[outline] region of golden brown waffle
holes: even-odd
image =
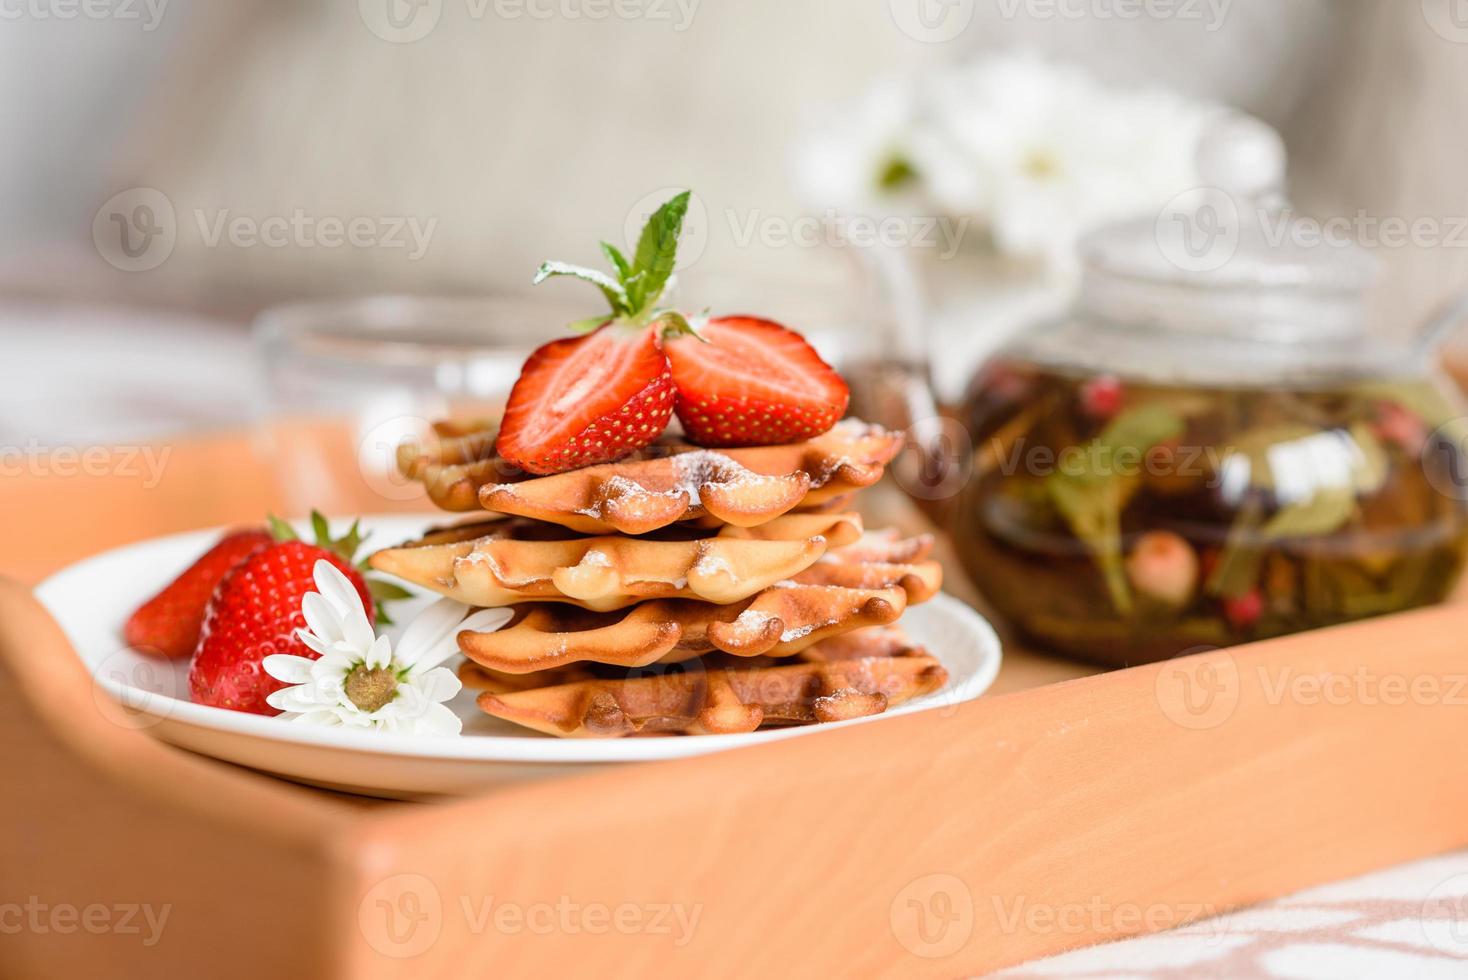
[[[932,538],[904,539],[866,535],[860,543],[834,551],[790,579],[772,585],[746,601],[726,604],[679,600],[644,602],[628,610],[595,613],[564,604],[520,605],[510,626],[490,633],[463,632],[458,639],[465,656],[489,668],[508,673],[524,673],[586,661],[629,667],[684,660],[716,650],[742,657],[789,656],[826,639],[868,626],[893,623],[909,605],[926,601],[942,587],[941,565],[924,559]],[[882,561],[890,556],[911,559],[900,563]]]
[[[831,662],[872,657],[895,657],[927,655],[927,651],[913,642],[899,626],[878,626],[866,628],[829,638],[802,651],[799,656],[803,660],[814,662]]]
[[[646,599],[684,598],[716,603],[735,603],[810,568],[829,548],[852,543],[861,536],[861,520],[854,514],[788,514],[755,528],[725,527],[718,529],[670,528],[645,537],[579,535],[557,526],[521,519],[474,524],[432,533],[421,540],[373,554],[371,566],[473,606],[492,607],[525,602],[559,601],[601,611],[618,609]]]
[[[827,662],[876,657],[927,656],[927,650],[915,644],[897,627],[871,627],[816,643],[804,649],[791,658],[782,660],[766,656],[743,658],[717,652],[700,656],[696,663],[686,664],[689,669],[721,669],[762,666],[776,666],[797,662]],[[464,686],[472,690],[506,693],[596,679],[614,679],[627,676],[627,668],[585,663],[577,663],[529,673],[506,673],[466,660],[458,666],[458,676]]]
[[[514,692],[480,694],[477,704],[490,715],[555,736],[577,738],[659,734],[721,734],[751,732],[762,726],[795,725],[843,720],[874,714],[940,688],[948,677],[942,665],[931,656],[867,658],[783,666],[672,672],[657,676],[622,679],[596,679]]]
[[[702,449],[681,441],[659,442],[628,459],[551,476],[527,478],[493,455],[493,435],[488,429],[470,430],[440,425],[438,446],[428,451],[407,443],[398,450],[398,466],[406,476],[422,483],[437,506],[454,512],[481,509],[556,523],[583,532],[641,534],[679,522],[696,520],[751,528],[797,508],[810,508],[875,483],[901,446],[901,435],[855,420],[845,420],[818,438],[790,445],[714,450]]]

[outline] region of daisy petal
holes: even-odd
[[[415,683],[406,683],[398,686],[396,699],[384,708],[384,712],[394,714],[400,717],[412,717],[422,713],[430,703]]]
[[[507,608],[480,610],[469,616],[460,626],[460,631],[491,632],[498,630],[510,621],[513,616],[513,611]]]
[[[265,657],[262,662],[263,669],[272,677],[287,684],[302,684],[311,680],[311,671],[315,661],[301,656],[275,654]]]
[[[358,600],[356,608],[347,610],[341,621],[343,639],[355,649],[364,653],[372,646],[375,640],[375,633],[365,611]]]
[[[471,608],[450,598],[441,598],[422,611],[404,630],[397,644],[399,660],[406,665],[411,666],[419,662],[421,655],[436,648],[446,639],[453,637],[456,628]]]
[[[321,704],[312,696],[312,692],[308,684],[280,689],[267,696],[266,701],[270,706],[284,711],[305,713],[320,708]]]
[[[329,727],[337,727],[342,725],[342,721],[339,715],[330,710],[319,709],[294,716],[291,720],[294,722],[311,725],[321,725]]]
[[[462,689],[462,684],[454,673],[446,668],[435,668],[416,678],[412,686],[420,691],[423,697],[430,702],[444,702],[456,696]]]
[[[343,640],[342,616],[337,607],[321,594],[312,592],[302,596],[301,609],[309,631],[328,644]]]
[[[419,734],[438,736],[459,736],[462,732],[463,722],[452,710],[441,704],[433,704],[417,722],[414,731]]]
[[[296,631],[295,636],[310,649],[319,655],[325,655],[330,648],[330,644],[306,629],[300,628]]]
[[[352,582],[343,572],[330,562],[319,558],[313,567],[313,578],[320,593],[335,603],[343,613],[361,606],[361,598]]]
[[[393,654],[391,642],[386,636],[376,637],[367,649],[364,655],[365,664],[370,669],[389,666],[393,660]]]
[[[445,637],[433,647],[419,653],[412,663],[412,669],[419,674],[437,667],[459,652],[458,636],[464,631],[481,632],[492,632],[502,627],[513,618],[513,612],[508,609],[489,609],[476,612],[460,623]]]

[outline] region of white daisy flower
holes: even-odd
[[[462,687],[454,672],[440,665],[458,652],[457,635],[462,630],[493,631],[511,619],[509,609],[482,610],[469,615],[470,607],[450,599],[438,600],[405,628],[395,648],[386,636],[376,636],[360,596],[348,577],[327,561],[319,560],[312,570],[318,591],[303,596],[302,611],[308,625],[296,634],[320,659],[274,654],[263,659],[265,672],[290,686],[270,694],[266,702],[285,713],[280,717],[300,723],[373,729],[402,734],[459,735],[463,722],[445,705]]]

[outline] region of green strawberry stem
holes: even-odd
[[[361,532],[360,519],[354,521],[345,534],[338,538],[331,536],[328,518],[313,508],[310,518],[315,545],[340,557],[362,573],[370,595],[373,599],[377,622],[382,625],[392,625],[393,621],[387,611],[384,603],[412,598],[413,594],[402,587],[374,576],[370,571],[366,559],[358,559],[357,554],[368,535]],[[291,524],[273,514],[266,514],[272,536],[279,542],[301,539]]]
[[[614,275],[565,262],[549,261],[542,264],[533,281],[536,285],[555,277],[572,277],[596,285],[611,306],[611,314],[577,320],[570,326],[574,332],[588,332],[612,320],[639,329],[674,314],[683,322],[678,328],[694,332],[679,313],[659,308],[658,304],[672,279],[676,263],[677,247],[692,193],[685,191],[675,196],[654,212],[642,230],[633,258],[629,261],[615,246],[602,241],[601,248],[614,270]]]

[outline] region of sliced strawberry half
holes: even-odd
[[[586,335],[545,343],[530,356],[511,392],[496,446],[499,456],[533,474],[550,474],[614,460],[653,442],[667,426],[673,410],[674,390],[668,362],[658,345],[655,328],[611,322]]]
[[[675,409],[690,440],[702,446],[721,447],[779,444],[809,439],[830,429],[844,414],[850,397],[846,383],[799,334],[773,321],[744,316],[713,319],[698,330],[698,338],[687,336],[672,337],[663,342],[677,390]]]

